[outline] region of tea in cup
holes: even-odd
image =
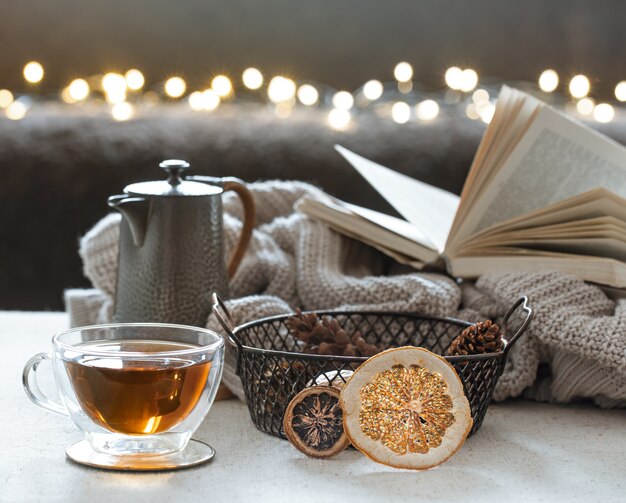
[[[51,353],[40,353],[29,360],[24,368],[23,381],[26,393],[34,403],[48,410],[70,416],[73,421],[84,434],[90,448],[99,453],[111,456],[162,456],[182,452],[209,410],[217,392],[222,371],[224,354],[224,341],[218,334],[206,329],[179,325],[137,323],[84,326],[53,336]],[[37,384],[37,368],[44,359],[52,362],[56,385],[63,403],[57,403],[44,395]]]

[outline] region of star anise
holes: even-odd
[[[295,447],[309,456],[323,458],[332,456],[346,448],[349,442],[344,432],[343,425],[343,415],[339,400],[339,390],[333,387],[321,386],[314,386],[305,389],[296,395],[290,403],[285,413],[283,424],[285,432],[290,441]]]

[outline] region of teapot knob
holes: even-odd
[[[173,186],[179,185],[182,181],[181,176],[182,172],[190,167],[190,165],[187,161],[176,159],[172,159],[163,161],[159,164],[160,168],[168,173],[168,183]]]

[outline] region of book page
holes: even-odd
[[[521,248],[494,248],[486,251],[485,256],[475,257],[457,257],[449,260],[448,265],[449,272],[454,275],[465,278],[474,278],[484,274],[495,273],[557,271],[577,276],[585,280],[618,288],[626,288],[626,264],[611,258],[533,250]]]
[[[626,223],[626,199],[618,196],[603,188],[598,188],[583,193],[504,222],[472,236],[469,240],[461,244],[461,248],[472,242],[478,242],[487,237],[522,229],[526,229],[605,216],[610,216]]]
[[[582,250],[577,253],[586,253],[593,255],[610,257],[621,260],[626,260],[626,222],[610,217],[605,216],[586,220],[505,232],[488,237],[464,247],[461,256],[475,256],[485,254],[485,250],[495,247],[526,247],[545,250],[560,251],[571,253],[572,249]],[[603,246],[606,241],[610,246]]]
[[[503,116],[501,120],[502,124],[498,128],[499,133],[487,148],[487,152],[483,160],[476,159],[475,180],[468,189],[468,193],[463,195],[463,205],[472,208],[476,199],[480,198],[484,190],[497,174],[500,168],[527,132],[543,104],[537,100],[515,89],[509,89],[511,103],[505,102]]]
[[[626,197],[626,148],[567,118],[548,107],[543,107],[539,111],[532,125],[470,210],[461,230],[466,237],[502,222],[595,188],[602,187],[609,189],[621,197]]]
[[[474,158],[462,191],[460,204],[456,219],[453,225],[452,234],[461,226],[466,212],[481,194],[486,184],[490,181],[502,162],[523,136],[542,103],[515,89],[503,86],[498,97],[495,114],[485,132]]]
[[[501,166],[523,137],[534,120],[540,108],[545,106],[542,102],[516,89],[503,86],[498,97],[495,114],[484,135],[473,161],[462,191],[459,209],[452,227],[446,249],[446,254],[452,255],[461,248],[460,241],[466,237],[464,222],[471,209],[498,172]]]
[[[348,203],[342,201],[341,205],[355,214],[379,226],[396,234],[432,250],[436,251],[432,243],[429,239],[427,235],[422,232],[419,228],[404,220],[373,210]]]
[[[413,263],[417,261],[424,263],[435,262],[439,256],[438,252],[429,247],[424,241],[423,237],[416,228],[406,221],[387,215],[336,200],[320,201],[308,198],[304,198],[296,204],[296,209],[313,219],[321,222],[340,233],[363,242],[378,249],[395,258],[402,257],[401,263]]]
[[[493,154],[495,144],[500,143],[499,138],[501,138],[509,123],[515,115],[514,98],[514,90],[507,86],[502,86],[498,97],[495,111],[491,121],[487,127],[482,137],[474,157],[461,193],[461,200],[460,209],[466,204],[474,191],[474,187],[477,183],[477,179],[483,177],[484,166],[492,164],[489,159]]]
[[[554,252],[611,258],[622,261],[626,261],[626,243],[624,240],[624,235],[620,233],[614,233],[602,232],[595,236],[588,234],[583,238],[566,238],[552,237],[541,239],[530,239],[508,240],[501,245],[514,248],[525,248],[550,252]],[[470,256],[477,257],[481,257],[484,253],[480,250]]]
[[[601,216],[588,219],[577,220],[566,222],[528,228],[507,230],[503,230],[499,233],[490,235],[484,234],[481,240],[477,240],[470,242],[472,247],[479,247],[484,243],[497,243],[498,241],[512,238],[539,237],[557,235],[565,237],[586,231],[596,231],[604,229],[622,232],[626,238],[626,222],[610,216]]]
[[[392,206],[410,223],[420,230],[423,235],[428,237],[431,247],[439,253],[443,252],[459,203],[459,197],[449,192],[424,183],[380,165],[358,155],[336,144],[336,149],[368,182]]]

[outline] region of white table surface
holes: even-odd
[[[515,401],[492,405],[480,431],[466,442],[460,451],[445,464],[425,472],[395,470],[372,462],[356,451],[345,451],[329,461],[305,458],[288,443],[257,431],[251,422],[245,405],[235,400],[216,403],[195,437],[214,446],[218,455],[207,465],[175,472],[147,473],[109,472],[77,465],[65,459],[64,448],[82,437],[69,419],[38,409],[25,396],[20,382],[23,363],[33,354],[48,349],[50,337],[67,326],[67,317],[61,313],[32,313],[0,312],[0,502],[16,501],[157,502],[303,502],[334,503],[344,501],[456,501],[573,501],[626,502],[626,411],[602,410],[588,406],[558,406]]]

